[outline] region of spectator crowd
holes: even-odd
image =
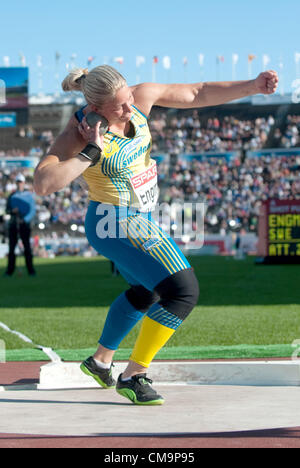
[[[165,201],[170,203],[181,200],[192,201],[197,201],[200,194],[206,205],[206,232],[219,232],[226,233],[232,226],[236,229],[243,229],[247,232],[257,232],[258,219],[261,202],[270,198],[300,198],[300,156],[283,156],[279,157],[261,156],[246,159],[242,162],[238,157],[228,162],[225,158],[219,157],[200,160],[195,159],[189,162],[180,159],[172,170],[170,177],[170,185],[165,193]]]
[[[180,117],[176,116],[167,119],[167,113],[162,113],[157,118],[150,121],[150,126],[153,138],[153,151],[164,151],[175,154],[188,153],[211,152],[222,152],[240,150],[254,150],[262,148],[266,144],[269,132],[275,122],[273,116],[266,118],[257,118],[253,120],[240,120],[232,116],[224,117],[221,121],[218,117],[208,119],[205,125],[201,124],[198,112],[194,111],[191,115]]]

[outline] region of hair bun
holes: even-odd
[[[81,91],[82,89],[82,84],[84,79],[88,73],[88,69],[78,68],[76,68],[72,70],[71,71],[62,82],[62,87],[63,91]]]

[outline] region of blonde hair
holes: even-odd
[[[87,103],[100,107],[108,100],[114,97],[117,91],[121,88],[126,85],[126,81],[122,75],[114,68],[108,65],[101,65],[91,70],[80,68],[73,69],[62,82],[62,89],[65,91],[81,91],[84,95]]]

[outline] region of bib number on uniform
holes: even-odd
[[[157,166],[155,161],[150,168],[134,176],[130,179],[131,185],[138,203],[138,208],[142,211],[152,211],[155,207],[158,200],[158,196],[159,192],[158,190],[157,173]]]

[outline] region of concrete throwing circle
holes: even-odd
[[[12,390],[0,392],[0,433],[70,436],[124,435],[173,436],[179,434],[188,436],[194,434],[260,430],[300,426],[300,387],[263,387],[196,385],[160,385],[156,386],[167,401],[162,407],[142,407],[133,405],[119,395],[114,390],[94,389],[56,390]]]

